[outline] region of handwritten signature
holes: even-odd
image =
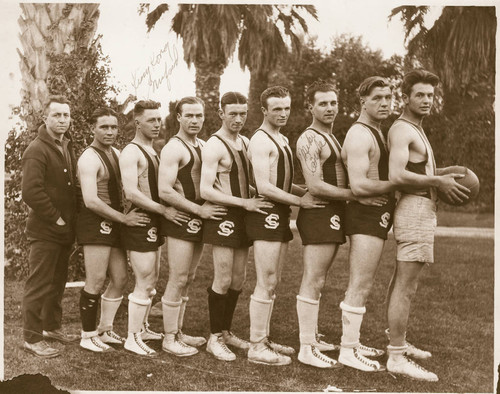
[[[166,43],[162,49],[151,56],[149,63],[145,69],[141,72],[136,71],[132,73],[132,85],[134,88],[137,96],[137,89],[145,83],[155,92],[164,83],[166,83],[168,90],[171,91],[171,85],[170,78],[175,68],[178,64],[178,53],[176,45],[171,46],[170,43]],[[154,76],[158,73],[159,69],[161,73],[159,77]]]
[[[306,141],[297,151],[299,158],[302,157],[308,169],[314,174],[317,170],[319,166],[320,160],[320,153],[322,149],[327,143],[322,139],[316,139],[316,134],[312,134],[306,133],[302,134]]]

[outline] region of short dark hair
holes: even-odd
[[[69,105],[70,103],[68,99],[65,96],[61,95],[53,95],[49,96],[48,100],[45,106],[44,105],[44,110],[43,112],[45,116],[48,112],[49,108],[52,103],[67,104]]]
[[[336,93],[338,96],[338,92],[337,90],[333,84],[328,82],[321,79],[318,79],[308,86],[306,92],[306,98],[308,103],[312,104],[314,103],[314,99],[316,92],[328,92],[332,91]]]
[[[140,100],[135,104],[133,112],[134,118],[143,114],[145,110],[150,109],[157,109],[161,107],[161,103],[151,100]]]
[[[267,88],[263,91],[260,97],[261,106],[267,109],[267,99],[271,97],[275,97],[279,98],[290,97],[290,95],[289,90],[284,87],[280,86],[275,86]]]
[[[201,104],[204,110],[205,108],[205,104],[202,99],[199,98],[194,96],[186,96],[177,102],[175,109],[176,114],[182,114],[182,108],[184,104]]]
[[[393,87],[387,79],[379,76],[373,76],[369,77],[362,81],[357,90],[359,98],[364,97],[369,95],[374,88],[379,87],[389,87],[392,92]]]
[[[220,106],[223,111],[225,107],[225,106],[231,104],[247,104],[247,98],[242,94],[238,92],[227,92],[221,97]]]
[[[118,119],[118,115],[117,114],[112,108],[106,107],[100,107],[93,111],[91,115],[89,120],[92,125],[96,125],[98,118],[105,116],[113,116]]]
[[[431,72],[422,69],[418,69],[409,72],[403,76],[403,81],[401,87],[402,92],[408,96],[410,96],[411,90],[413,86],[418,83],[422,83],[429,84],[436,88],[439,82],[439,77]]]

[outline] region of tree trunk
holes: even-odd
[[[20,3],[22,14],[18,21],[20,28],[20,40],[22,47],[22,51],[18,50],[20,58],[20,67],[22,75],[22,87],[21,92],[23,113],[28,126],[28,130],[32,130],[38,124],[43,107],[51,92],[48,81],[52,71],[49,56],[68,54],[82,48],[88,49],[92,42],[97,26],[97,22],[99,15],[98,4],[48,3]],[[88,70],[81,70],[84,76]]]
[[[195,77],[196,91],[196,96],[203,100],[205,104],[205,120],[204,125],[199,137],[205,140],[213,133],[220,128],[221,122],[217,112],[219,108],[220,94],[220,80],[224,70],[224,65],[221,63],[197,62],[195,63],[196,73]]]
[[[249,135],[253,134],[256,128],[260,126],[263,120],[263,116],[261,108],[260,97],[261,93],[268,87],[268,72],[259,72],[250,70],[250,75],[249,96],[248,101],[248,116],[245,128],[248,129]]]

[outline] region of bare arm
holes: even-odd
[[[132,211],[127,214],[124,214],[114,209],[99,198],[97,191],[97,178],[101,163],[100,159],[89,149],[84,152],[79,159],[77,167],[83,199],[85,206],[96,214],[112,221],[121,223],[132,226],[145,226],[150,220],[145,214]]]
[[[354,199],[353,195],[350,189],[342,188],[326,183],[322,178],[322,173],[321,152],[326,146],[325,140],[314,132],[308,130],[301,135],[297,141],[297,155],[301,164],[302,170],[306,183],[308,189],[311,194],[316,197],[337,200],[350,200]]]
[[[376,196],[395,190],[394,186],[390,181],[374,180],[368,178],[370,149],[373,145],[373,139],[367,130],[363,127],[354,126],[350,129],[343,146],[347,160],[347,166],[350,185],[352,192],[355,196],[362,197]]]

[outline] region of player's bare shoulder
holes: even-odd
[[[407,122],[403,121],[396,120],[391,126],[388,132],[388,142],[389,148],[395,144],[395,142],[402,143],[408,145],[419,141],[420,139],[416,128]]]
[[[351,126],[346,135],[343,146],[343,151],[348,151],[359,147],[370,148],[374,145],[374,141],[370,131],[367,127],[358,123],[356,123]]]
[[[97,171],[101,166],[102,162],[97,153],[93,148],[89,147],[90,148],[85,149],[79,158],[77,162],[77,167],[80,172],[87,170]]]

